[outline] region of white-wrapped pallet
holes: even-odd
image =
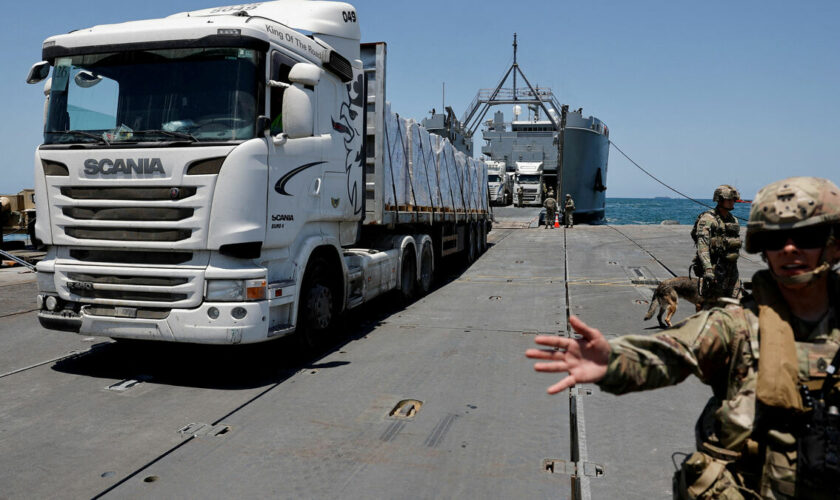
[[[462,199],[460,193],[460,184],[457,172],[457,165],[455,159],[455,150],[448,141],[444,141],[444,153],[443,157],[445,161],[446,173],[448,180],[450,193],[452,201],[452,210],[456,212],[459,211],[462,206]]]
[[[439,185],[437,173],[436,158],[435,149],[432,141],[436,138],[441,138],[435,134],[430,133],[424,129],[425,134],[422,134],[422,145],[423,159],[426,165],[426,180],[428,187],[430,202],[435,211],[440,211],[441,207],[441,201]]]
[[[488,205],[489,203],[489,192],[488,194],[489,187],[487,182],[479,182],[480,190],[480,209],[482,213],[487,213],[489,209]],[[487,165],[485,161],[481,160],[479,162],[479,166],[478,179],[486,179],[488,175],[487,172]]]
[[[455,171],[456,183],[458,187],[458,193],[456,196],[456,204],[458,212],[467,212],[469,209],[469,203],[467,181],[467,176],[466,172],[467,168],[467,159],[465,155],[459,151],[454,151],[455,165],[456,166]]]
[[[477,212],[479,209],[479,189],[477,161],[473,158],[469,157],[468,160],[468,164],[470,199],[470,204],[472,212]]]
[[[426,211],[432,209],[431,194],[430,192],[431,188],[428,178],[427,171],[426,151],[429,140],[429,134],[427,130],[412,119],[407,121],[409,145],[409,180],[414,207],[422,211]]]
[[[454,211],[454,202],[449,173],[449,166],[450,162],[447,156],[447,142],[439,136],[433,134],[431,138],[435,153],[435,159],[441,205],[445,211]]]
[[[407,153],[408,147],[406,133],[405,121],[396,114],[391,112],[390,103],[385,104],[385,154],[383,159],[384,177],[383,195],[386,210],[395,210],[400,206],[404,206],[411,203],[408,179],[409,171]]]

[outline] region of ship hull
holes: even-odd
[[[562,206],[566,194],[571,194],[575,203],[574,222],[599,222],[605,218],[605,209],[609,140],[605,134],[590,128],[567,127],[564,132],[563,160],[560,175],[561,191],[558,197]]]

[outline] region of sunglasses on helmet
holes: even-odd
[[[796,247],[800,249],[814,249],[824,247],[831,232],[829,227],[824,226],[813,228],[802,228],[785,231],[773,231],[757,234],[757,248],[774,251],[781,250],[790,239]]]

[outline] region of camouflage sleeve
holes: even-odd
[[[697,254],[702,264],[704,271],[713,269],[713,266],[711,262],[711,227],[715,220],[709,215],[705,214],[699,218],[697,225]]]
[[[727,373],[734,330],[730,314],[721,308],[698,313],[671,329],[657,335],[629,335],[610,340],[611,351],[606,375],[598,384],[602,390],[616,394],[652,389],[677,384],[693,373],[704,383],[710,384],[722,373]]]

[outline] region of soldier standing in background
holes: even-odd
[[[600,332],[572,316],[569,323],[582,338],[540,335],[534,342],[554,349],[527,349],[526,356],[543,361],[534,364],[535,371],[565,372],[569,375],[547,389],[552,395],[579,383],[597,383],[604,391],[620,394],[678,384],[692,373],[714,390],[696,425],[697,451],[687,458],[674,476],[674,497],[697,499],[739,499],[840,498],[840,464],[836,458],[840,443],[840,384],[835,373],[840,363],[840,275],[831,268],[840,258],[840,189],[828,180],[809,177],[796,177],[770,184],[759,191],[752,205],[746,236],[746,252],[761,253],[769,267],[754,274],[752,296],[695,314],[680,325],[659,335],[631,335],[607,340]]]
[[[716,208],[702,213],[698,216],[691,234],[697,247],[697,252],[692,264],[693,273],[702,279],[700,291],[707,305],[713,305],[716,300],[722,297],[731,298],[738,298],[740,294],[739,276],[737,262],[741,246],[740,229],[737,219],[731,214],[735,201],[740,198],[738,191],[730,185],[721,185],[713,192],[713,200],[716,204]]]
[[[522,206],[524,193],[522,186],[518,186],[516,193],[516,194],[518,201],[517,206],[520,207]]]
[[[575,205],[571,195],[567,193],[566,195],[564,207],[564,226],[567,228],[571,228],[573,225],[573,213],[575,209]]]
[[[553,191],[549,188],[548,194],[544,202],[544,206],[546,211],[545,220],[545,229],[552,228],[554,227],[555,213],[556,213],[557,203],[554,197]]]

